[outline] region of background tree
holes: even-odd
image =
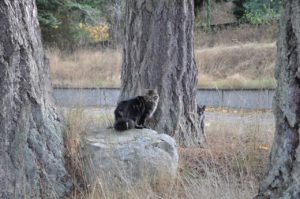
[[[273,110],[276,118],[276,129],[275,136],[270,157],[269,170],[259,189],[259,193],[256,199],[263,199],[267,198],[276,199],[280,198],[295,199],[300,198],[300,191],[299,187],[300,177],[300,150],[299,146],[300,122],[300,11],[300,4],[299,0],[286,0],[284,3],[284,11],[280,25],[280,33],[277,44],[278,48],[277,61],[275,74],[277,81],[276,93],[275,93]]]
[[[160,100],[158,108],[151,123],[152,127],[160,133],[165,133],[176,136],[182,144],[187,144],[192,141],[198,142],[202,137],[196,112],[197,69],[195,64],[194,55],[193,39],[194,19],[194,0],[128,0],[125,7],[126,11],[125,22],[125,38],[121,79],[122,79],[120,100],[125,99],[141,94],[145,88],[157,88],[160,95]]]
[[[61,0],[37,0],[38,15],[41,26],[44,43],[48,46],[53,46],[65,51],[71,51],[79,46],[82,47],[96,44],[100,40],[94,38],[95,31],[97,31],[97,27],[105,25],[109,26],[109,37],[105,37],[104,41],[109,43],[115,46],[121,43],[122,37],[122,28],[124,12],[124,7],[125,1],[117,0],[67,0],[69,1]],[[90,26],[87,29],[86,26]]]
[[[40,22],[41,26],[42,34],[44,43],[49,46],[54,46],[59,48],[62,50],[69,51],[74,49],[80,45],[81,46],[89,42],[89,36],[88,32],[79,27],[80,23],[96,25],[100,20],[101,12],[98,8],[98,6],[101,7],[105,4],[106,0],[80,0],[76,1],[68,0],[69,1],[61,0],[37,0],[38,14],[38,18]]]
[[[69,192],[72,185],[68,174],[64,166],[64,154],[62,128],[61,128],[59,116],[56,112],[51,95],[51,87],[48,75],[48,60],[45,58],[37,16],[37,9],[35,4],[35,0],[2,0],[0,3],[0,22],[1,26],[0,31],[0,198],[6,199],[13,198],[62,198]]]

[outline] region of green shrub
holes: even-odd
[[[106,23],[104,22],[108,20],[107,13],[108,15],[107,6],[113,4],[111,3],[115,1],[101,0],[37,0],[38,16],[42,32],[43,40],[46,45],[69,51],[75,49],[80,45],[84,45],[94,41],[91,39],[90,34],[86,29],[80,28],[80,24],[85,24],[89,26],[98,26]]]
[[[282,0],[263,0],[265,1],[257,0],[234,0],[233,2],[235,3],[236,7],[234,13],[237,17],[239,19],[244,22],[249,22],[253,24],[259,24],[266,23],[270,21],[278,19],[282,6]]]

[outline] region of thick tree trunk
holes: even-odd
[[[286,0],[284,3],[284,12],[281,21],[280,33],[278,43],[278,58],[276,68],[277,89],[274,99],[274,112],[276,119],[276,129],[274,141],[271,152],[269,170],[265,178],[260,187],[258,196],[255,197],[258,199],[277,199],[281,198],[288,199],[300,199],[300,149],[299,145],[300,123],[300,0]]]
[[[181,144],[200,143],[202,137],[198,117],[196,113],[196,98],[197,76],[197,70],[194,59],[193,37],[194,19],[194,4],[193,0],[128,0],[126,6],[125,40],[123,56],[122,75],[122,83],[120,100],[126,99],[142,93],[144,89],[150,88],[157,88],[160,96],[160,100],[158,108],[151,123],[152,127],[159,132],[174,135],[180,140]]]
[[[62,198],[70,189],[72,185],[68,174],[64,166],[63,142],[62,129],[59,122],[59,118],[53,105],[51,94],[51,87],[48,75],[48,62],[45,57],[41,41],[40,31],[37,16],[37,9],[35,4],[35,0],[1,0],[0,3],[0,198],[8,199],[13,198]]]

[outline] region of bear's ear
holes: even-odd
[[[144,91],[145,95],[158,95],[157,89],[145,89]]]
[[[152,91],[154,95],[158,95],[158,91],[155,87],[155,89],[152,89]]]

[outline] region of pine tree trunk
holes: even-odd
[[[35,0],[1,0],[0,3],[0,198],[6,199],[15,198],[62,198],[70,189],[72,185],[68,174],[64,166],[63,140],[62,131],[58,115],[54,107],[51,96],[51,87],[48,75],[48,62],[44,55],[39,26],[37,18],[37,9],[35,4]]]
[[[160,95],[160,100],[158,108],[150,125],[158,132],[176,136],[182,144],[198,143],[202,141],[202,136],[196,111],[197,70],[194,58],[193,36],[194,20],[194,0],[128,0],[126,6],[125,27],[125,39],[123,56],[121,93],[120,100],[126,99],[142,93],[144,89],[150,88],[157,88]]]
[[[277,44],[278,48],[278,58],[276,68],[276,72],[277,86],[273,104],[273,109],[276,119],[276,130],[270,158],[269,170],[265,178],[260,187],[258,196],[255,197],[258,199],[277,199],[281,198],[288,199],[300,199],[300,149],[299,145],[300,123],[300,0],[286,0],[284,3],[284,12],[281,21],[279,39]]]

